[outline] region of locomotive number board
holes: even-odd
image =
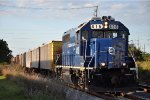
[[[91,27],[91,29],[106,29],[104,28],[113,29],[118,29],[120,27],[118,25],[112,24],[108,25],[107,23],[106,25],[100,24],[92,24]]]

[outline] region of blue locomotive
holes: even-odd
[[[56,70],[57,68],[57,74],[62,76],[65,80],[74,84],[77,86],[84,87],[95,87],[104,88],[106,91],[106,88],[125,88],[130,87],[128,88],[135,86],[137,82],[137,76],[135,62],[133,58],[129,56],[128,47],[128,38],[130,34],[128,28],[118,21],[114,21],[116,20],[110,16],[103,16],[102,18],[98,17],[95,17],[84,23],[80,25],[76,28],[71,29],[63,34],[62,40],[63,42],[62,48],[62,52],[61,56],[59,56],[56,62],[56,64],[58,60],[60,66],[57,65]]]

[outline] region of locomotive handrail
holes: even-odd
[[[84,60],[83,67],[86,61],[86,58],[87,54],[86,56],[87,50],[87,41],[83,36],[82,39],[83,40],[86,42],[85,49],[85,53],[83,57],[85,58]]]
[[[136,76],[138,80],[138,67],[134,56],[133,55],[131,50],[129,50],[130,53],[132,57],[135,64],[136,70]]]
[[[92,61],[95,55],[95,52],[94,52],[90,61],[88,65],[88,80],[90,76],[89,75],[89,68]]]

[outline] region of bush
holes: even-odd
[[[141,83],[145,82],[146,83],[150,83],[150,62],[144,61],[140,62],[137,62],[139,73],[139,80]]]

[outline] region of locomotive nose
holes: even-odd
[[[125,41],[117,39],[107,38],[101,38],[99,39],[92,39],[91,42],[91,55],[95,55],[95,66],[97,67],[104,68],[108,67],[106,68],[120,68],[121,66],[125,66],[125,65],[124,61],[125,62],[124,58],[125,54],[125,43],[124,43]]]
[[[102,39],[92,39],[91,42],[91,55],[95,55],[95,66],[98,67],[100,67],[98,66],[105,68],[103,67],[107,67],[111,66],[111,63],[109,62],[112,62],[112,56],[115,55],[115,49],[116,48],[112,47],[112,39],[110,38],[104,38]]]

